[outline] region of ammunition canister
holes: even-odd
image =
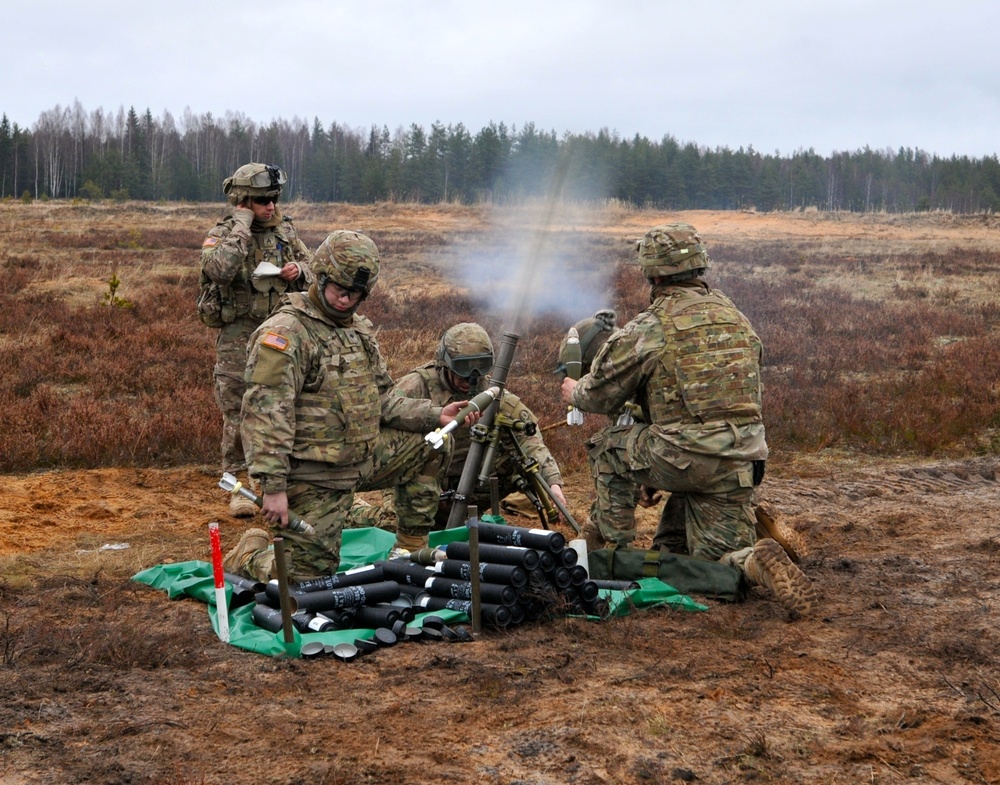
[[[385,580],[381,566],[372,564],[314,579],[303,581],[290,587],[294,592],[306,593],[330,589],[380,582]]]
[[[290,600],[295,610],[319,612],[327,610],[357,607],[391,601],[399,596],[399,584],[388,580],[378,583],[299,594],[290,594]]]
[[[480,558],[482,562],[520,566],[526,569],[530,569],[538,565],[539,559],[539,552],[531,548],[508,546],[484,543],[480,542],[479,548]],[[449,542],[446,548],[446,554],[448,558],[466,561],[470,561],[470,550],[468,542]]]
[[[480,579],[485,582],[510,585],[516,587],[524,586],[527,582],[527,573],[523,568],[516,565],[496,564],[481,562],[479,571]],[[435,574],[451,578],[471,581],[471,562],[455,559],[448,559],[434,564]]]
[[[472,582],[443,577],[436,577],[428,580],[426,590],[432,597],[447,597],[465,600],[471,600],[473,591]],[[480,582],[479,586],[482,602],[509,606],[514,605],[518,599],[518,593],[512,586],[506,585]]]
[[[457,610],[471,616],[471,601],[429,596],[423,602],[423,607],[430,611],[447,610]],[[508,607],[492,603],[482,603],[481,610],[482,619],[486,623],[499,628],[505,627],[510,622],[511,614]]]
[[[560,532],[541,529],[531,529],[505,525],[479,522],[480,539],[484,543],[515,546],[545,550],[557,553],[564,549],[566,542],[565,538]]]

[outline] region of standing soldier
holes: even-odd
[[[298,236],[290,218],[283,217],[277,205],[286,177],[280,168],[259,163],[252,163],[239,167],[222,185],[231,208],[203,241],[198,308],[202,321],[207,325],[218,329],[214,372],[216,399],[223,416],[222,447],[223,470],[246,480],[246,464],[240,432],[240,409],[246,386],[244,382],[248,341],[252,333],[270,314],[284,292],[305,290],[313,279],[308,264],[309,252]],[[252,517],[257,510],[253,502],[235,493],[230,502],[230,514],[236,517]]]
[[[393,488],[400,522],[397,539],[403,548],[418,547],[421,543],[407,540],[404,533],[430,530],[441,494],[437,476],[450,455],[448,450],[433,450],[424,438],[424,433],[451,422],[467,400],[443,406],[392,395],[392,382],[369,319],[354,313],[378,280],[381,259],[373,241],[361,233],[342,230],[331,233],[313,256],[312,268],[317,280],[306,293],[286,294],[277,310],[252,335],[246,371],[247,390],[242,407],[242,432],[250,475],[260,483],[263,494],[262,515],[283,538],[290,563],[289,576],[297,582],[337,571],[342,528],[353,525],[351,514],[355,491]],[[224,567],[266,581],[272,572],[274,560],[267,531],[250,528],[225,558]],[[290,508],[304,518],[316,531],[312,535],[287,529]],[[469,426],[479,419],[474,414],[464,421]]]
[[[689,556],[729,564],[742,570],[752,585],[766,586],[793,615],[807,615],[816,601],[815,589],[774,539],[757,539],[752,502],[754,486],[760,482],[768,451],[761,411],[761,342],[747,319],[725,295],[710,288],[702,277],[710,262],[705,244],[691,224],[677,223],[653,227],[637,244],[640,265],[651,286],[651,306],[610,336],[579,383],[567,377],[562,383],[563,400],[585,412],[612,414],[632,399],[642,407],[642,422],[610,426],[596,433],[587,444],[596,493],[587,526],[591,547],[608,543],[627,544],[635,537],[635,515],[639,486],[668,491],[672,494],[652,544],[657,547],[682,524]]]

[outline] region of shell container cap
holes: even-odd
[[[697,270],[706,270],[710,265],[707,248],[697,230],[690,224],[681,222],[656,226],[648,231],[636,245],[639,257],[639,263],[646,278],[650,279],[661,276],[672,276]]]

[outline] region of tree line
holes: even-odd
[[[1000,210],[1000,164],[996,155],[980,159],[963,156],[940,157],[917,149],[865,149],[822,156],[810,149],[786,155],[762,153],[752,148],[708,148],[667,135],[657,141],[638,134],[628,140],[606,129],[594,133],[557,135],[528,123],[520,127],[493,122],[475,132],[461,124],[434,123],[429,130],[415,123],[391,132],[387,126],[359,129],[296,118],[260,124],[240,113],[228,112],[221,118],[186,110],[178,123],[168,111],[158,118],[129,109],[87,111],[77,102],[43,112],[30,130],[0,116],[0,198],[41,199],[47,198],[221,201],[221,181],[244,163],[256,161],[282,166],[289,176],[285,197],[318,202],[367,203],[386,200],[428,202],[504,202],[546,195],[557,181],[567,198],[612,200],[637,206],[661,209],[805,209],[903,212],[933,210],[968,213]]]

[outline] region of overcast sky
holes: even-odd
[[[666,135],[705,147],[748,148],[785,155],[809,147],[825,157],[836,151],[908,147],[942,155],[993,156],[1000,151],[1000,3],[995,0],[819,0],[614,0],[512,0],[488,3],[475,0],[315,0],[146,3],[133,0],[26,0],[5,4],[0,30],[5,74],[0,82],[0,112],[23,127],[33,128],[41,112],[80,103],[86,113],[132,107],[160,118],[169,111],[182,131],[185,111],[222,117],[234,111],[264,125],[274,119],[336,122],[353,129],[461,123],[473,134],[492,121],[519,128],[529,121],[543,131],[583,133],[607,129],[629,139],[637,133],[657,142]]]

